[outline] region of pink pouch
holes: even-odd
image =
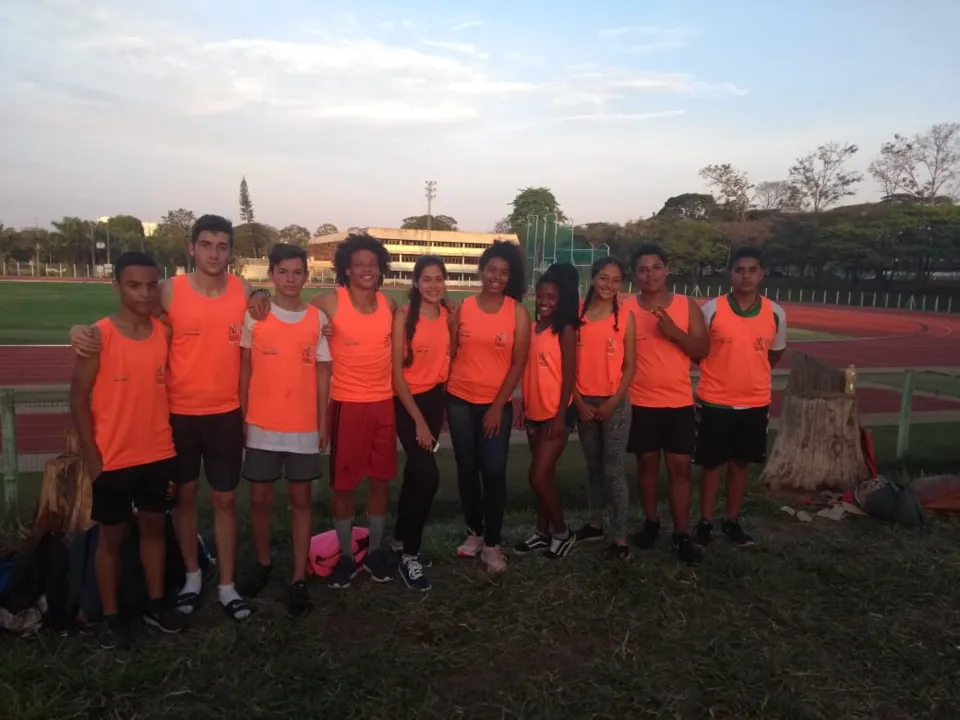
[[[313,536],[310,543],[308,569],[314,574],[320,577],[328,577],[332,574],[340,557],[340,547],[335,530],[330,530]],[[367,553],[369,529],[354,526],[352,530],[352,550],[355,562],[359,565]]]

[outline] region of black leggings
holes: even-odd
[[[439,472],[435,455],[431,448],[426,450],[418,444],[416,436],[416,424],[399,399],[395,397],[396,415],[396,432],[406,455],[394,534],[396,540],[402,543],[404,554],[415,555],[419,553],[425,524],[434,498],[439,486]],[[439,437],[442,427],[445,396],[443,385],[437,385],[432,389],[413,396],[416,403],[435,439]]]

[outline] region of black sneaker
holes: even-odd
[[[646,518],[642,530],[635,534],[632,539],[633,545],[641,549],[648,550],[654,548],[658,539],[661,526],[659,520],[654,521]]]
[[[575,532],[576,540],[580,542],[594,541],[603,539],[604,535],[603,529],[588,523]]]
[[[431,590],[431,584],[428,578],[424,572],[424,567],[417,556],[413,556],[405,557],[401,556],[398,567],[398,571],[402,579],[408,588],[424,592]]]
[[[544,558],[550,560],[554,560],[562,558],[568,555],[572,550],[576,542],[576,534],[568,531],[566,538],[562,538],[552,537],[549,549],[542,554]]]
[[[364,559],[363,564],[364,569],[370,574],[372,580],[379,583],[390,582],[393,578],[393,573],[394,569],[387,551],[378,548],[378,549],[368,552]]]
[[[289,615],[296,618],[303,617],[309,613],[313,608],[313,604],[310,598],[308,589],[305,581],[300,580],[291,584],[288,591],[287,608]]]
[[[745,547],[755,544],[754,539],[744,531],[739,517],[734,519],[727,519],[723,521],[721,528],[724,535],[725,535],[738,546]]]
[[[186,627],[186,617],[172,608],[155,608],[147,611],[143,616],[144,623],[166,634],[176,634],[182,632]]]
[[[125,620],[117,614],[110,616],[105,616],[98,629],[98,640],[99,644],[102,649],[118,649],[128,647],[130,640],[130,635],[128,626]]]
[[[629,561],[632,555],[629,545],[611,544],[606,553],[606,559],[612,561],[619,561],[624,562]]]
[[[358,568],[352,556],[341,555],[328,584],[331,588],[338,589],[345,589],[350,587],[351,581],[358,575]]]
[[[548,535],[543,535],[539,533],[535,533],[531,537],[515,546],[514,551],[515,554],[522,555],[541,550],[544,550],[550,547],[550,539]]]
[[[713,526],[711,522],[705,519],[701,519],[697,525],[695,531],[695,542],[702,547],[705,547],[710,544],[713,532]]]
[[[687,565],[696,565],[702,560],[702,551],[693,542],[687,533],[674,534],[673,541],[674,545],[678,552],[680,562]]]
[[[272,569],[272,564],[265,566],[256,561],[253,569],[248,576],[239,582],[237,588],[240,595],[246,598],[251,599],[257,597],[267,585]]]

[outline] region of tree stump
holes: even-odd
[[[850,489],[871,476],[864,458],[860,435],[859,414],[855,396],[845,394],[845,372],[821,363],[809,355],[795,354],[791,356],[791,369],[780,416],[779,429],[768,461],[761,476],[763,484],[772,491],[795,491],[816,492],[827,490],[840,492]]]
[[[91,518],[92,506],[92,482],[82,457],[77,432],[71,427],[66,433],[66,452],[46,462],[38,502],[34,525],[34,534],[41,534],[48,531],[59,532],[69,535],[85,531],[94,524]]]

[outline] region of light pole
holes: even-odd
[[[427,216],[426,221],[427,239],[429,243],[431,238],[432,218],[432,202],[436,195],[436,181],[430,180],[425,182],[425,195],[427,202]]]

